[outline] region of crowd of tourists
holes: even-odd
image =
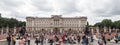
[[[24,36],[12,35],[8,35],[6,39],[7,39],[7,44],[10,45],[27,45],[25,44],[30,45],[30,38],[31,40],[30,36],[26,35]]]
[[[42,32],[36,33],[39,35],[35,36],[35,34],[26,34],[23,36],[9,35],[8,35],[7,39],[8,45],[30,45],[31,44],[30,41],[31,39],[35,39],[34,43],[37,45],[47,45],[45,44],[49,45],[47,44],[51,45],[55,45],[70,44],[79,44],[88,45],[92,45],[94,41],[95,40],[99,41],[97,43],[100,45],[106,44],[104,45],[106,45],[108,41],[115,41],[117,44],[120,39],[120,34],[118,33],[113,33],[115,32],[111,33],[92,33],[87,35],[83,33],[85,32],[71,32],[67,31],[65,32],[61,33],[59,32],[55,32],[57,33],[53,32],[52,33],[50,32]]]

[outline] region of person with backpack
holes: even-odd
[[[41,41],[39,41],[39,37],[37,37],[35,41],[36,45],[39,45],[37,44]]]
[[[11,45],[11,36],[9,34],[7,37],[7,44],[10,45]]]

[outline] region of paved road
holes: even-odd
[[[107,42],[107,45],[120,45],[120,41],[118,44],[111,42]],[[7,44],[6,41],[0,41],[0,45],[6,45]],[[31,45],[36,45],[35,42],[35,40],[33,38],[31,41]],[[81,44],[60,44],[63,45],[83,45]],[[94,41],[91,45],[98,45],[97,42],[98,41]],[[45,45],[49,45],[49,43],[45,43],[47,44],[43,44]],[[40,45],[40,44],[39,43],[39,45]]]
[[[111,42],[107,42],[107,45],[120,45],[120,41],[118,44]],[[60,44],[63,45],[83,45],[81,44]],[[91,44],[94,45],[98,45],[97,42],[98,41],[95,41]],[[31,40],[31,45],[35,45],[34,41],[36,40]],[[45,44],[43,45],[49,45],[49,43]],[[39,45],[40,45],[40,44],[39,43]]]

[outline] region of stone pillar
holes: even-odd
[[[60,33],[62,33],[62,28],[60,28]]]
[[[104,32],[108,31],[107,30],[105,26],[104,28]]]
[[[91,29],[91,33],[94,34],[94,31],[92,27]]]
[[[14,27],[14,34],[16,34],[16,27]]]
[[[111,27],[109,27],[109,33],[111,33]]]
[[[2,26],[1,34],[3,34],[4,31],[3,28]]]
[[[7,33],[9,33],[9,27],[7,25],[6,32]]]
[[[116,32],[120,29],[115,29],[116,33],[118,33]]]
[[[50,31],[52,34],[53,30],[52,27]]]
[[[99,27],[96,27],[96,30],[99,35]]]
[[[114,33],[115,32],[115,28],[113,28]]]

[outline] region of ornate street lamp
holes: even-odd
[[[84,30],[85,35],[88,35],[90,33],[89,29],[89,25],[87,21],[87,24],[85,28],[85,32]]]
[[[26,31],[25,26],[22,26],[21,30],[20,31],[21,36],[23,36],[24,35]]]

